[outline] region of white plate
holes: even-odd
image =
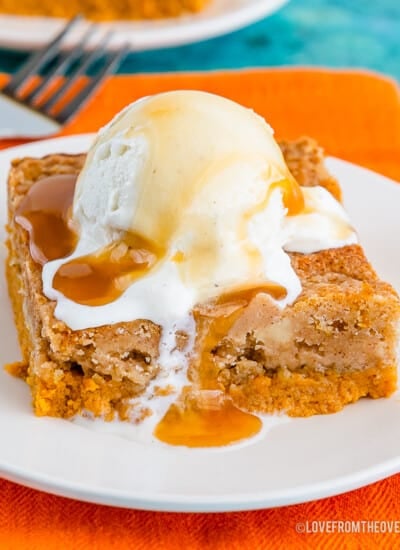
[[[302,502],[336,494],[362,486],[400,471],[400,403],[398,397],[376,400],[363,400],[337,414],[292,420],[275,427],[263,438],[247,446],[197,450],[136,442],[111,433],[93,431],[64,420],[34,417],[30,407],[30,397],[27,385],[0,370],[0,473],[8,479],[57,494],[100,503],[145,509],[179,511],[221,511],[255,509]],[[400,257],[398,238],[400,231],[400,186],[372,172],[336,159],[328,159],[329,169],[339,178],[344,190],[345,202],[367,252],[380,274],[399,289]],[[0,153],[0,228],[4,227],[6,196],[5,185],[10,159],[27,155],[39,156],[57,152],[79,152],[87,150],[91,136],[72,136],[23,146]],[[17,360],[19,354],[5,282],[2,274],[0,284],[0,364]],[[2,228],[0,238],[5,238]]]
[[[209,6],[201,13],[155,21],[120,21],[100,24],[101,29],[113,29],[116,33],[116,39],[112,42],[114,46],[124,43],[129,43],[133,50],[147,50],[157,48],[175,46],[195,42],[225,34],[243,27],[271,14],[285,4],[289,0],[212,0]],[[0,46],[21,49],[41,47],[50,40],[60,29],[65,24],[63,20],[45,17],[2,16],[0,18]],[[74,46],[81,35],[82,26],[71,32],[67,45]]]

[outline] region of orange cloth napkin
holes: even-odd
[[[295,525],[300,522],[330,520],[400,520],[400,474],[358,490],[343,495],[305,504],[260,511],[225,514],[183,514],[134,511],[88,504],[49,495],[0,480],[0,550],[100,549],[169,550],[179,549],[250,550],[284,548],[393,548],[398,547],[398,534],[297,533]],[[221,73],[119,76],[111,78],[103,87],[97,96],[62,133],[67,134],[95,131],[125,105],[141,96],[172,89],[200,89],[224,95],[254,109],[266,118],[275,129],[278,137],[293,138],[302,135],[312,135],[323,145],[328,153],[368,167],[400,181],[400,102],[399,91],[393,82],[369,73],[295,69],[277,69]],[[0,146],[8,146],[13,142],[2,142]]]

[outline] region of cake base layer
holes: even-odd
[[[396,368],[392,366],[382,368],[377,367],[368,368],[363,371],[341,372],[332,371],[324,373],[311,369],[304,368],[301,372],[293,372],[283,369],[278,369],[273,375],[256,377],[243,385],[230,385],[228,391],[237,405],[248,410],[259,411],[270,413],[277,411],[286,412],[289,416],[298,417],[305,417],[317,414],[325,414],[338,412],[347,404],[355,402],[363,397],[378,398],[390,396],[396,390]]]
[[[139,394],[137,385],[126,379],[117,381],[93,371],[85,373],[79,364],[72,365],[51,360],[49,351],[46,347],[46,342],[42,340],[39,333],[31,332],[23,314],[26,296],[23,288],[21,274],[17,264],[12,263],[12,251],[6,267],[6,274],[23,360],[6,366],[7,371],[11,374],[24,379],[31,387],[33,408],[36,415],[69,418],[82,411],[86,411],[97,417],[102,417],[106,420],[112,420],[117,412],[120,419],[125,419],[129,411],[128,401]],[[34,361],[32,357],[37,350],[38,360]],[[39,350],[37,342],[42,342]]]

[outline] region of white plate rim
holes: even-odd
[[[38,490],[43,490],[61,496],[100,504],[157,511],[194,512],[223,512],[267,508],[302,503],[339,494],[359,488],[400,472],[400,455],[353,474],[341,476],[334,479],[289,489],[269,491],[268,495],[253,492],[242,493],[238,499],[231,496],[215,496],[170,494],[166,495],[150,492],[145,496],[127,495],[117,490],[109,490],[105,493],[95,488],[86,488],[79,484],[59,480],[50,476],[31,472],[25,469],[17,467],[0,459],[0,473],[4,478]],[[55,149],[62,147],[71,152],[71,148],[77,153],[83,149],[81,143],[89,143],[95,134],[82,134],[56,138],[19,146],[0,152],[0,159],[29,155],[43,154],[46,146],[51,144]],[[345,161],[330,157],[328,161],[329,168],[336,166],[356,168],[362,174],[379,178],[379,185],[398,186],[396,182],[369,170]]]
[[[105,494],[97,490],[88,490],[71,483],[62,483],[50,477],[41,475],[28,475],[25,471],[0,463],[0,475],[8,480],[36,490],[47,492],[59,496],[91,503],[133,509],[161,512],[205,513],[247,511],[272,508],[305,503],[338,495],[361,488],[400,472],[400,457],[378,464],[375,469],[361,470],[357,476],[353,475],[336,478],[335,483],[328,481],[284,491],[271,491],[266,499],[265,494],[250,493],[242,495],[240,500],[233,500],[224,496],[214,497],[205,497],[201,495],[192,495],[188,497],[177,494],[162,495],[158,494],[137,497],[133,496],[127,496],[117,491],[109,491]]]

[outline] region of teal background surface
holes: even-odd
[[[195,44],[175,48],[130,54],[120,68],[121,73],[174,71],[184,71],[267,66],[298,65],[366,68],[385,73],[400,80],[400,0],[292,0],[275,14],[244,29],[225,36]],[[2,49],[0,53],[0,71],[13,71],[25,60],[27,54]]]

